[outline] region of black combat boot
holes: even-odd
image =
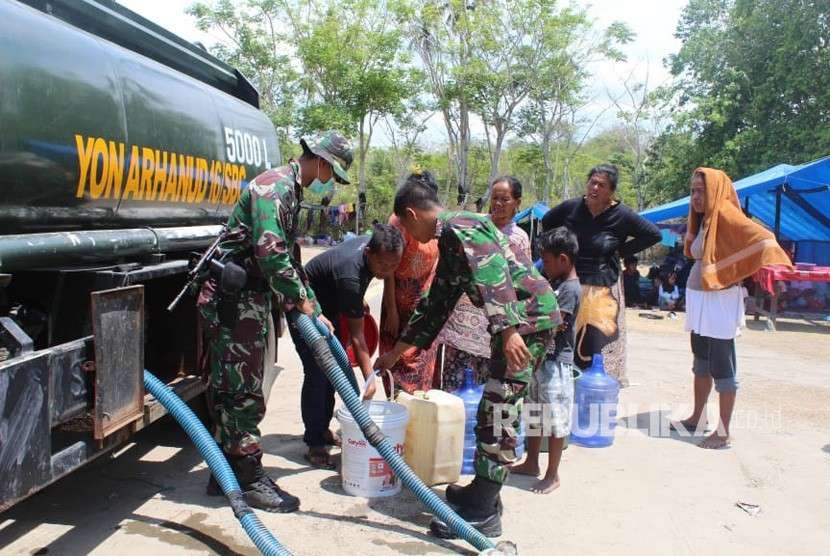
[[[485,481],[492,482],[486,479],[476,476],[471,483],[465,486],[461,486],[456,484],[451,484],[447,486],[445,493],[446,498],[449,503],[458,506],[463,506],[468,505],[474,502],[480,490],[477,486],[477,482]],[[497,497],[497,503],[500,515],[503,512],[503,506],[499,494]]]
[[[249,506],[271,512],[286,513],[295,511],[299,508],[300,500],[280,488],[264,471],[261,464],[262,453],[260,452],[254,455],[240,456],[227,456],[232,469],[239,483],[246,502]],[[206,491],[210,495],[221,495],[222,491],[212,474]]]
[[[499,537],[502,533],[500,492],[502,484],[476,476],[474,481],[464,489],[464,504],[459,504],[458,511],[459,516],[466,520],[470,525],[488,537]],[[430,531],[437,537],[447,539],[456,538],[455,534],[446,523],[434,516],[430,524]]]

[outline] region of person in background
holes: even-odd
[[[667,275],[663,276],[658,291],[658,305],[660,309],[673,312],[678,308],[680,297],[680,291],[676,284],[677,279],[677,275],[673,270]]]
[[[665,276],[672,272],[679,271],[685,261],[685,258],[682,251],[682,245],[678,244],[671,248],[660,267],[661,273]]]
[[[543,233],[539,239],[545,273],[554,288],[563,322],[557,329],[554,344],[549,347],[544,365],[535,371],[530,385],[526,408],[536,413],[538,419],[528,420],[527,457],[523,463],[510,469],[517,473],[538,476],[540,472],[539,459],[542,436],[548,436],[548,466],[544,477],[532,487],[532,491],[542,494],[550,493],[560,486],[559,467],[566,437],[570,434],[574,397],[573,359],[576,335],[575,326],[575,317],[579,310],[581,288],[575,269],[574,263],[578,250],[577,238],[569,229],[562,227]]]
[[[624,264],[625,268],[623,274],[624,294],[626,307],[638,307],[643,301],[639,284],[641,277],[638,268],[638,259],[634,256],[629,256],[624,259]]]
[[[393,213],[389,219],[389,223],[400,231],[404,239],[404,250],[401,262],[394,274],[384,280],[384,286],[380,325],[381,330],[379,351],[382,353],[392,348],[424,292],[429,289],[438,257],[437,239],[421,244],[401,226],[397,216]],[[435,366],[436,345],[427,349],[419,349],[403,355],[400,359],[390,370],[396,386],[410,394],[417,390],[427,391],[431,388]],[[420,183],[437,192],[438,186],[432,174],[427,171],[411,173],[405,183]],[[393,393],[393,385],[389,383],[388,375],[384,374],[383,379],[386,393]]]
[[[395,346],[375,360],[375,368],[387,369],[393,366],[402,354],[415,347],[426,348],[432,344],[463,292],[474,304],[485,310],[491,341],[490,373],[477,411],[475,468],[476,476],[467,486],[449,485],[446,490],[447,500],[458,507],[459,515],[486,536],[501,536],[501,489],[509,474],[508,465],[516,461],[517,434],[522,405],[531,376],[543,363],[547,349],[561,320],[555,295],[549,285],[526,255],[519,257],[513,253],[506,238],[488,218],[474,213],[443,210],[434,190],[419,183],[403,185],[395,195],[394,210],[404,228],[419,241],[424,243],[438,238],[439,258],[433,282],[427,295],[422,298]],[[450,525],[435,517],[430,524],[431,533],[441,538],[454,538]]]
[[[333,324],[337,336],[342,337],[341,318],[345,318],[349,338],[364,379],[372,374],[371,356],[364,335],[365,292],[373,278],[385,279],[393,274],[400,263],[403,250],[403,240],[398,229],[388,225],[375,225],[371,235],[352,238],[314,257],[305,267],[309,282],[316,293],[322,314]],[[334,388],[317,362],[312,352],[295,327],[288,327],[303,365],[304,377],[301,393],[301,411],[305,429],[303,439],[309,448],[305,458],[314,467],[333,469],[326,446],[338,443],[329,428],[334,408]],[[372,382],[364,391],[364,399],[371,399],[376,389]]]
[[[544,231],[565,225],[577,235],[579,250],[575,266],[582,286],[583,295],[577,320],[577,343],[574,362],[581,368],[589,367],[594,354],[602,354],[607,372],[625,386],[629,383],[626,374],[626,353],[624,295],[620,273],[620,258],[633,255],[659,242],[662,235],[656,226],[614,198],[619,178],[617,167],[609,164],[602,164],[589,170],[584,197],[565,201],[551,210],[543,218]]]
[[[650,267],[647,277],[650,283],[650,289],[646,297],[646,304],[647,308],[657,308],[659,304],[659,291],[663,281],[663,277],[660,272],[660,268],[657,265]]]
[[[693,260],[687,258],[683,263],[678,272],[677,279],[677,285],[680,289],[681,297],[683,297],[687,284],[689,275],[694,262]]]
[[[701,448],[717,449],[730,447],[730,423],[736,399],[737,388],[735,338],[744,322],[744,298],[740,282],[765,265],[778,264],[791,267],[790,259],[777,243],[772,233],[745,216],[741,209],[737,194],[729,177],[722,171],[709,168],[697,168],[692,177],[688,229],[685,241],[685,254],[695,260],[686,288],[686,329],[690,334],[693,363],[694,410],[688,418],[670,424],[673,429],[685,432],[703,430],[707,427],[705,408],[713,385],[719,396],[719,423],[717,429],[700,443]]]
[[[463,294],[456,305],[450,317],[437,337],[436,342],[439,346],[438,369],[433,385],[438,388],[448,392],[456,391],[463,386],[466,368],[473,369],[477,385],[485,383],[489,375],[490,339],[487,329],[488,321],[484,310],[473,305],[468,296]],[[491,186],[490,204],[488,216],[493,223],[508,239],[511,249],[515,255],[530,258],[530,243],[527,233],[512,221],[521,206],[522,184],[513,176],[502,176],[494,180]]]

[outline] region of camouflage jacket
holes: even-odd
[[[560,325],[561,320],[555,296],[551,288],[526,255],[517,257],[510,248],[508,239],[497,229],[487,217],[468,212],[443,211],[439,216],[436,234],[438,239],[439,255],[435,276],[429,291],[422,297],[401,337],[402,341],[425,349],[430,345],[450,315],[462,293],[466,293],[474,305],[483,309],[489,321],[489,332],[494,335],[513,325],[521,335],[548,330]]]
[[[301,265],[293,257],[293,250],[296,238],[301,198],[300,177],[300,166],[292,160],[288,165],[263,172],[254,178],[242,193],[230,216],[228,225],[231,229],[243,223],[251,231],[249,240],[223,247],[228,248],[231,257],[252,250],[253,257],[272,291],[282,296],[282,300],[293,302],[308,298],[314,300],[314,294],[304,277]]]

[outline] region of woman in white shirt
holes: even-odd
[[[673,429],[686,432],[705,428],[707,424],[705,408],[713,385],[719,396],[719,427],[700,443],[700,447],[715,449],[730,447],[729,427],[737,393],[735,338],[744,323],[744,299],[740,282],[764,265],[777,264],[790,265],[789,260],[770,232],[748,218],[741,210],[737,195],[729,177],[719,169],[699,168],[694,173],[691,182],[690,210],[685,247],[686,255],[695,259],[686,287],[686,330],[690,332],[693,358],[694,390],[694,410],[690,417],[671,424]]]

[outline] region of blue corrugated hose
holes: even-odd
[[[326,340],[329,347],[341,369],[351,369],[351,365],[346,352],[338,339],[334,335],[319,319],[315,318],[313,321],[319,332]],[[352,386],[355,393],[360,395],[360,390],[353,372],[345,372],[346,376]]]
[[[290,324],[296,326],[302,337],[310,347],[318,365],[325,373],[369,442],[389,464],[405,486],[414,492],[419,499],[440,519],[449,525],[455,533],[481,551],[495,547],[494,543],[465,521],[438,496],[420,480],[395,450],[393,445],[372,420],[362,403],[359,394],[352,386],[355,381],[352,370],[347,360],[336,360],[332,352],[337,349],[326,349],[333,343],[339,344],[336,338],[326,339],[320,333],[325,327],[315,319],[294,310],[287,315]],[[348,380],[347,376],[352,376],[352,383]]]
[[[262,523],[244,500],[239,484],[229,464],[213,438],[201,422],[185,403],[165,384],[148,371],[144,369],[144,385],[146,390],[152,394],[179,423],[194,443],[211,470],[229,501],[235,515],[239,520],[243,528],[263,555],[270,556],[291,556],[292,553],[281,544]]]

